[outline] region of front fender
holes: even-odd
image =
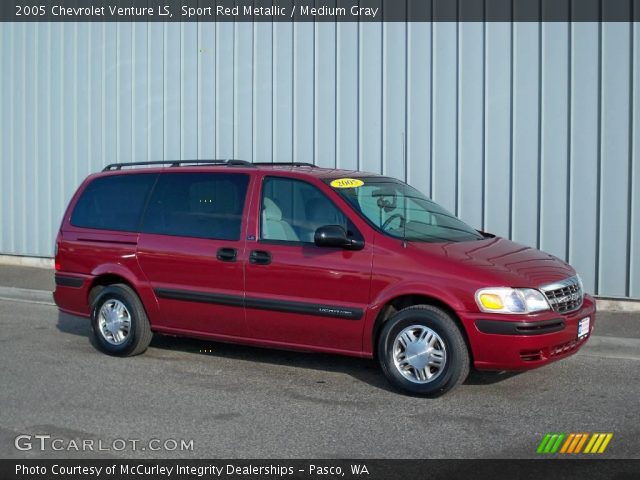
[[[376,307],[379,308],[396,298],[407,295],[419,295],[432,298],[444,303],[454,310],[466,310],[465,304],[460,297],[454,294],[450,287],[446,288],[432,285],[428,285],[422,282],[413,282],[405,282],[394,284],[386,288],[377,294],[371,304],[372,308]]]
[[[462,299],[449,287],[445,288],[426,284],[421,282],[403,282],[392,285],[377,293],[368,310],[365,319],[365,325],[362,342],[363,346],[363,353],[367,356],[372,356],[374,347],[373,342],[373,333],[375,326],[376,319],[384,307],[397,298],[410,295],[426,297],[434,300],[447,306],[454,311],[466,311],[466,306]]]

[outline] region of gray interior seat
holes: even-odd
[[[299,238],[289,223],[283,220],[282,219],[282,211],[274,201],[269,198],[265,197],[263,203],[262,220],[263,238],[274,240],[299,241]]]

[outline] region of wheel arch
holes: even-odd
[[[454,321],[460,330],[465,342],[472,363],[473,365],[473,354],[466,329],[460,317],[449,303],[434,295],[422,293],[404,293],[393,297],[385,301],[384,305],[380,308],[374,320],[370,338],[373,357],[377,359],[377,345],[380,334],[385,323],[396,313],[406,308],[419,305],[427,305],[439,308],[447,313]]]
[[[138,287],[138,281],[134,273],[123,265],[117,264],[104,264],[94,270],[91,274],[93,278],[87,292],[87,301],[90,308],[95,298],[104,287],[115,284],[120,283],[124,284],[131,288],[142,301],[141,291]]]
[[[140,296],[133,283],[126,278],[118,274],[112,273],[104,273],[94,278],[89,287],[87,295],[87,301],[90,308],[96,298],[105,287],[116,284],[125,284],[135,292],[139,296]]]
[[[158,301],[153,290],[141,271],[136,271],[135,264],[133,270],[123,265],[110,263],[101,265],[91,273],[93,278],[87,292],[86,298],[89,312],[93,301],[104,287],[119,283],[126,285],[136,294],[142,303],[151,324],[153,325],[155,320],[159,315],[159,308]]]

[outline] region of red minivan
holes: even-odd
[[[472,228],[405,183],[390,177],[360,172],[320,168],[303,163],[265,164],[231,160],[152,162],[110,165],[85,180],[68,205],[56,242],[55,301],[62,311],[90,318],[97,344],[107,354],[125,356],[140,354],[148,347],[153,333],[187,336],[268,347],[324,352],[377,359],[392,386],[413,393],[436,397],[464,381],[471,367],[482,370],[523,370],[538,367],[575,353],[589,338],[595,319],[595,300],[585,294],[579,277],[570,265],[551,255]]]

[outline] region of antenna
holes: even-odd
[[[404,209],[403,226],[402,224],[403,230],[402,247],[407,249],[406,226],[408,213],[407,210],[407,199],[405,195],[404,205]],[[406,182],[408,178],[406,155],[405,137],[405,133],[403,130],[401,134],[402,140],[402,159],[404,171],[405,181]]]

